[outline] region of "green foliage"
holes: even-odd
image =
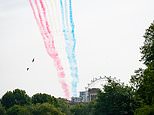
[[[30,102],[30,98],[26,93],[24,90],[17,89],[16,88],[13,92],[9,91],[5,94],[3,96],[1,100],[2,105],[7,108],[11,107],[16,104],[17,105],[23,105],[31,103]]]
[[[98,115],[128,115],[133,115],[134,109],[135,107],[136,109],[136,104],[134,98],[133,99],[134,94],[133,90],[130,87],[126,86],[118,81],[115,80],[107,77],[108,81],[107,85],[104,86],[104,90],[105,91],[99,92],[98,97],[96,101],[95,110],[95,114]]]
[[[7,115],[66,115],[60,111],[60,110],[56,108],[52,105],[48,103],[42,103],[44,104],[37,103],[39,104],[25,106],[15,105],[7,110]]]
[[[154,105],[150,106],[148,105],[144,105],[143,107],[136,109],[135,113],[133,114],[136,115],[154,115]]]
[[[8,109],[7,111],[7,115],[32,115],[32,114],[28,108],[24,106],[16,105],[14,105],[14,106]]]
[[[143,70],[144,69],[140,69],[136,71],[135,70],[135,75],[131,77],[131,80],[130,80],[136,91],[137,95],[138,95],[145,101],[143,102],[149,105],[153,103],[154,95],[153,96],[154,92],[154,23],[152,23],[148,29],[146,31],[144,37],[145,39],[144,44],[141,48],[142,57],[141,59],[147,67],[147,68]]]
[[[16,100],[14,100],[16,105],[23,105],[30,104],[30,98],[26,93],[24,90],[16,89],[13,91],[14,99]]]
[[[52,96],[47,94],[43,94],[39,93],[32,96],[32,100],[30,98],[26,93],[24,90],[16,89],[13,92],[9,91],[5,93],[0,101],[0,115],[5,115],[5,112],[8,115],[65,115],[65,114],[69,115],[71,114],[70,112],[69,105],[67,100],[61,98],[57,99],[56,98]],[[6,107],[7,111],[7,112],[5,110]],[[30,102],[32,101],[32,103]]]
[[[135,98],[136,98],[140,99],[140,103],[141,101],[143,106],[144,105],[146,107],[141,107],[141,109],[139,108],[138,111],[139,113],[140,109],[141,111],[146,110],[148,111],[147,107],[152,106],[150,105],[154,104],[154,70],[151,69],[150,64],[149,64],[146,69],[142,70],[144,69],[141,70],[141,69],[137,71],[136,70],[136,75],[133,75],[131,78],[131,83],[135,91]]]
[[[52,97],[50,96],[51,95],[38,93],[32,96],[32,103],[34,104],[39,103],[43,104],[41,103],[52,103],[53,101]]]
[[[135,75],[132,76],[130,81],[135,91],[135,97],[139,97],[141,102],[142,100],[142,106],[138,108],[135,112],[136,115],[153,115],[154,113],[154,106],[152,106],[154,103],[154,21],[146,31],[144,37],[145,38],[144,45],[140,48],[142,55],[141,61],[143,61],[146,66],[146,69],[140,69],[136,71],[135,70]]]
[[[5,109],[1,104],[0,102],[0,115],[6,115],[6,110]]]
[[[72,105],[71,109],[71,113],[74,115],[87,115],[86,110],[86,105],[84,104],[74,104],[76,105]]]
[[[94,115],[95,107],[96,101],[94,100],[90,102],[86,105],[85,111],[86,109],[86,114],[84,115]]]
[[[146,31],[144,37],[145,39],[144,44],[141,48],[140,51],[141,49],[142,56],[141,60],[144,61],[144,64],[148,65],[153,62],[154,62],[154,21]]]
[[[154,95],[154,71],[151,71],[149,67],[148,68],[144,70],[144,73],[143,78],[144,78],[142,82],[143,82],[140,86],[138,90],[137,91],[138,95],[143,99],[146,104],[151,105],[153,103]]]
[[[138,90],[139,89],[142,84],[143,86],[143,77],[144,73],[143,75],[144,71],[142,68],[137,69],[139,70],[135,70],[135,75],[132,75],[130,81],[131,85],[134,90]]]
[[[56,105],[57,108],[59,108],[59,110],[67,115],[68,115],[72,114],[70,112],[70,106],[67,100],[62,98],[58,98],[56,102],[57,102]],[[54,100],[54,102],[55,102],[55,101]],[[55,104],[54,103],[54,105],[55,105]]]
[[[94,109],[95,101],[91,101],[93,102],[83,103],[78,103],[73,105],[72,104],[70,108],[71,114],[72,115],[94,115],[94,111],[95,107]]]
[[[48,103],[42,103],[44,104],[39,104],[33,105],[34,107],[33,108],[33,112],[32,110],[33,115],[66,115],[52,105]]]
[[[7,108],[8,108],[14,105],[15,101],[13,94],[11,91],[8,91],[8,92],[4,94],[1,100],[2,105]]]

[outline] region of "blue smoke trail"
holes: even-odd
[[[73,51],[75,51],[76,41],[74,31],[74,23],[72,13],[72,0],[69,0],[69,6],[70,12],[69,10],[70,16],[70,23],[72,30],[71,28],[72,38],[74,43],[73,47]]]
[[[72,51],[72,59],[74,67],[74,69],[73,67],[74,71],[73,69],[74,73],[72,73],[72,75],[74,79],[73,84],[72,82],[72,86],[74,87],[73,93],[74,92],[75,94],[74,90],[78,89],[77,88],[78,76],[78,71],[77,64],[75,56],[75,52],[76,42],[74,31],[74,25],[72,13],[72,0],[69,0],[69,12],[70,18],[71,32],[71,37],[73,42]]]
[[[71,84],[72,86],[72,93],[74,97],[77,96],[77,89],[78,75],[78,71],[77,64],[75,56],[75,50],[76,42],[74,32],[74,24],[72,14],[72,4],[70,0],[69,3],[69,18],[70,22],[68,22],[68,13],[66,0],[65,0],[64,4],[65,6],[64,8],[62,0],[60,0],[61,11],[62,17],[62,23],[64,35],[66,46],[66,51],[68,60],[70,65],[71,75],[73,79]],[[71,30],[70,32],[68,23],[70,23],[70,26]]]

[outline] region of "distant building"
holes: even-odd
[[[91,88],[93,89],[88,89],[88,102],[89,102],[96,99],[97,97],[97,95],[100,90],[99,88]]]
[[[78,103],[82,102],[82,98],[80,97],[72,97],[71,100],[72,103]]]
[[[92,89],[88,89],[88,91],[81,91],[79,97],[73,97],[71,98],[71,102],[74,103],[87,102],[91,102],[91,101],[96,99],[97,97],[97,95],[100,89],[98,88],[90,88]]]
[[[87,98],[86,95],[86,91],[81,91],[80,94],[79,98],[80,97],[81,98],[81,102],[86,102]]]
[[[105,76],[103,77],[99,76],[99,78],[94,78],[90,81],[92,82],[87,84],[89,85],[86,87],[85,86],[85,91],[80,91],[79,97],[73,97],[71,101],[72,102],[76,102],[74,103],[79,102],[89,102],[96,99],[97,97],[98,92],[99,92],[103,85],[104,86],[107,82],[107,77]]]

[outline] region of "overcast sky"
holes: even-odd
[[[72,0],[73,6],[73,15],[75,26],[75,33],[77,41],[76,48],[76,57],[78,65],[79,74],[79,78],[78,91],[83,90],[87,85],[94,77],[103,76],[110,76],[115,77],[123,82],[128,83],[129,80],[134,71],[140,67],[143,67],[142,62],[138,62],[141,57],[139,48],[143,45],[144,38],[142,36],[144,35],[145,31],[150,25],[154,19],[154,6],[153,8],[154,0]],[[57,97],[62,96],[63,98],[63,91],[61,88],[55,67],[54,66],[53,61],[48,55],[44,46],[43,40],[35,20],[30,6],[28,0],[0,0],[0,97],[9,90],[13,90],[16,88],[18,88],[26,90],[27,94],[31,96],[38,92],[51,94]],[[59,49],[59,54],[63,64],[66,69],[65,70],[67,77],[69,83],[69,71],[65,51]],[[60,46],[63,46],[64,41],[59,39],[57,40],[56,45],[60,49],[64,49]],[[35,62],[31,64],[31,60],[35,57]],[[29,71],[25,71],[27,67],[30,67]]]

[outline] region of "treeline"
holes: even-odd
[[[2,97],[0,101],[0,115],[64,115],[64,113],[67,114],[65,115],[70,114],[68,109],[69,107],[68,101],[64,99],[60,98],[56,98],[53,96],[46,94],[38,93],[34,95],[31,97],[28,96],[24,90],[16,89],[15,90],[11,92],[11,91],[6,92]]]
[[[9,91],[4,94],[0,100],[0,115],[154,115],[154,21],[146,31],[144,35],[145,40],[143,45],[140,49],[142,56],[140,61],[141,61],[145,64],[146,68],[145,69],[141,68],[135,71],[134,75],[131,76],[130,83],[129,85],[126,85],[115,78],[107,77],[106,76],[107,82],[107,84],[98,92],[97,99],[92,101],[93,102],[85,103],[81,103],[73,104],[71,103],[67,100],[60,98],[56,98],[50,95],[46,94],[37,93],[31,97],[28,96],[24,90],[16,89],[13,92]]]

